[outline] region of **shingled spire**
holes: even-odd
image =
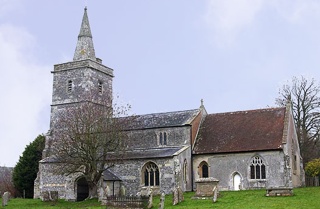
[[[95,52],[93,44],[92,36],[88,18],[87,13],[87,8],[85,7],[81,26],[79,35],[78,36],[78,40],[73,60],[75,61],[87,59],[91,59],[95,61],[96,59]]]

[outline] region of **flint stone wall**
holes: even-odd
[[[209,177],[213,177],[219,179],[219,190],[234,190],[233,185],[233,177],[237,172],[241,177],[241,189],[249,189],[266,188],[267,186],[274,187],[282,185],[283,186],[290,186],[289,176],[290,174],[285,164],[284,155],[282,151],[266,151],[264,152],[256,152],[240,153],[223,155],[219,154],[213,155],[201,155],[194,156],[193,169],[195,179],[200,178],[198,171],[198,166],[202,161],[206,161],[209,166]],[[250,165],[252,158],[258,154],[261,158],[266,166],[266,179],[258,180],[250,179]],[[194,183],[194,191],[196,188],[195,181]]]

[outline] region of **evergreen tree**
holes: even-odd
[[[18,162],[14,168],[13,173],[13,182],[15,187],[22,196],[23,192],[24,190],[25,192],[25,197],[28,198],[33,198],[34,188],[34,181],[36,178],[39,167],[39,162],[42,158],[42,152],[44,148],[45,142],[45,136],[41,135],[39,135],[35,140],[28,145],[26,147],[24,151],[20,157]]]

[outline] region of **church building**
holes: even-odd
[[[121,190],[125,190],[126,195],[135,195],[139,192],[143,194],[151,187],[154,194],[165,193],[170,194],[174,187],[179,187],[184,191],[195,191],[195,181],[200,178],[212,177],[219,179],[219,190],[242,190],[273,187],[298,187],[304,185],[304,173],[290,100],[285,108],[284,107],[211,114],[207,113],[202,100],[200,106],[194,109],[160,113],[155,113],[135,116],[133,125],[128,127],[130,147],[123,160],[104,172],[99,190],[99,198],[103,198],[104,192],[108,188],[112,195],[119,195]],[[43,158],[39,164],[39,171],[35,184],[34,198],[42,198],[45,191],[58,191],[59,198],[74,201],[84,199],[88,193],[85,179],[80,175],[58,175],[51,171],[55,167],[55,163],[50,157],[51,144],[56,139],[53,131],[56,127],[58,113],[81,103],[87,92],[93,89],[98,89],[100,97],[112,105],[112,92],[113,70],[103,64],[101,59],[96,57],[86,7],[85,9],[73,61],[54,65],[53,76],[53,87],[50,125],[50,129],[46,137],[46,143]]]

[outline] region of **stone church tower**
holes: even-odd
[[[92,37],[91,31],[87,14],[87,8],[85,8],[79,35],[76,47],[74,54],[73,61],[54,65],[53,78],[53,87],[51,111],[50,126],[50,130],[46,142],[46,146],[43,154],[43,158],[50,156],[50,150],[51,140],[54,140],[54,136],[49,135],[56,127],[57,113],[75,105],[81,105],[81,103],[90,99],[90,101],[94,100],[93,102],[106,104],[111,107],[112,103],[112,88],[113,70],[102,64],[102,60],[96,57]]]
[[[50,157],[52,155],[51,150],[55,140],[54,130],[58,130],[58,119],[59,115],[70,108],[80,105],[88,101],[98,105],[104,104],[102,105],[112,106],[112,90],[113,70],[110,68],[102,64],[102,60],[96,57],[92,37],[90,26],[87,14],[87,8],[85,8],[80,30],[74,54],[73,61],[54,65],[53,76],[53,87],[51,111],[50,122],[50,128],[46,138],[45,148],[43,152],[39,167],[39,172],[35,184],[34,198],[42,198],[42,193],[46,191],[59,191],[60,198],[73,199],[75,198],[64,196],[67,192],[69,188],[67,183],[68,179],[64,176],[54,174],[49,170],[55,164],[51,162]]]

